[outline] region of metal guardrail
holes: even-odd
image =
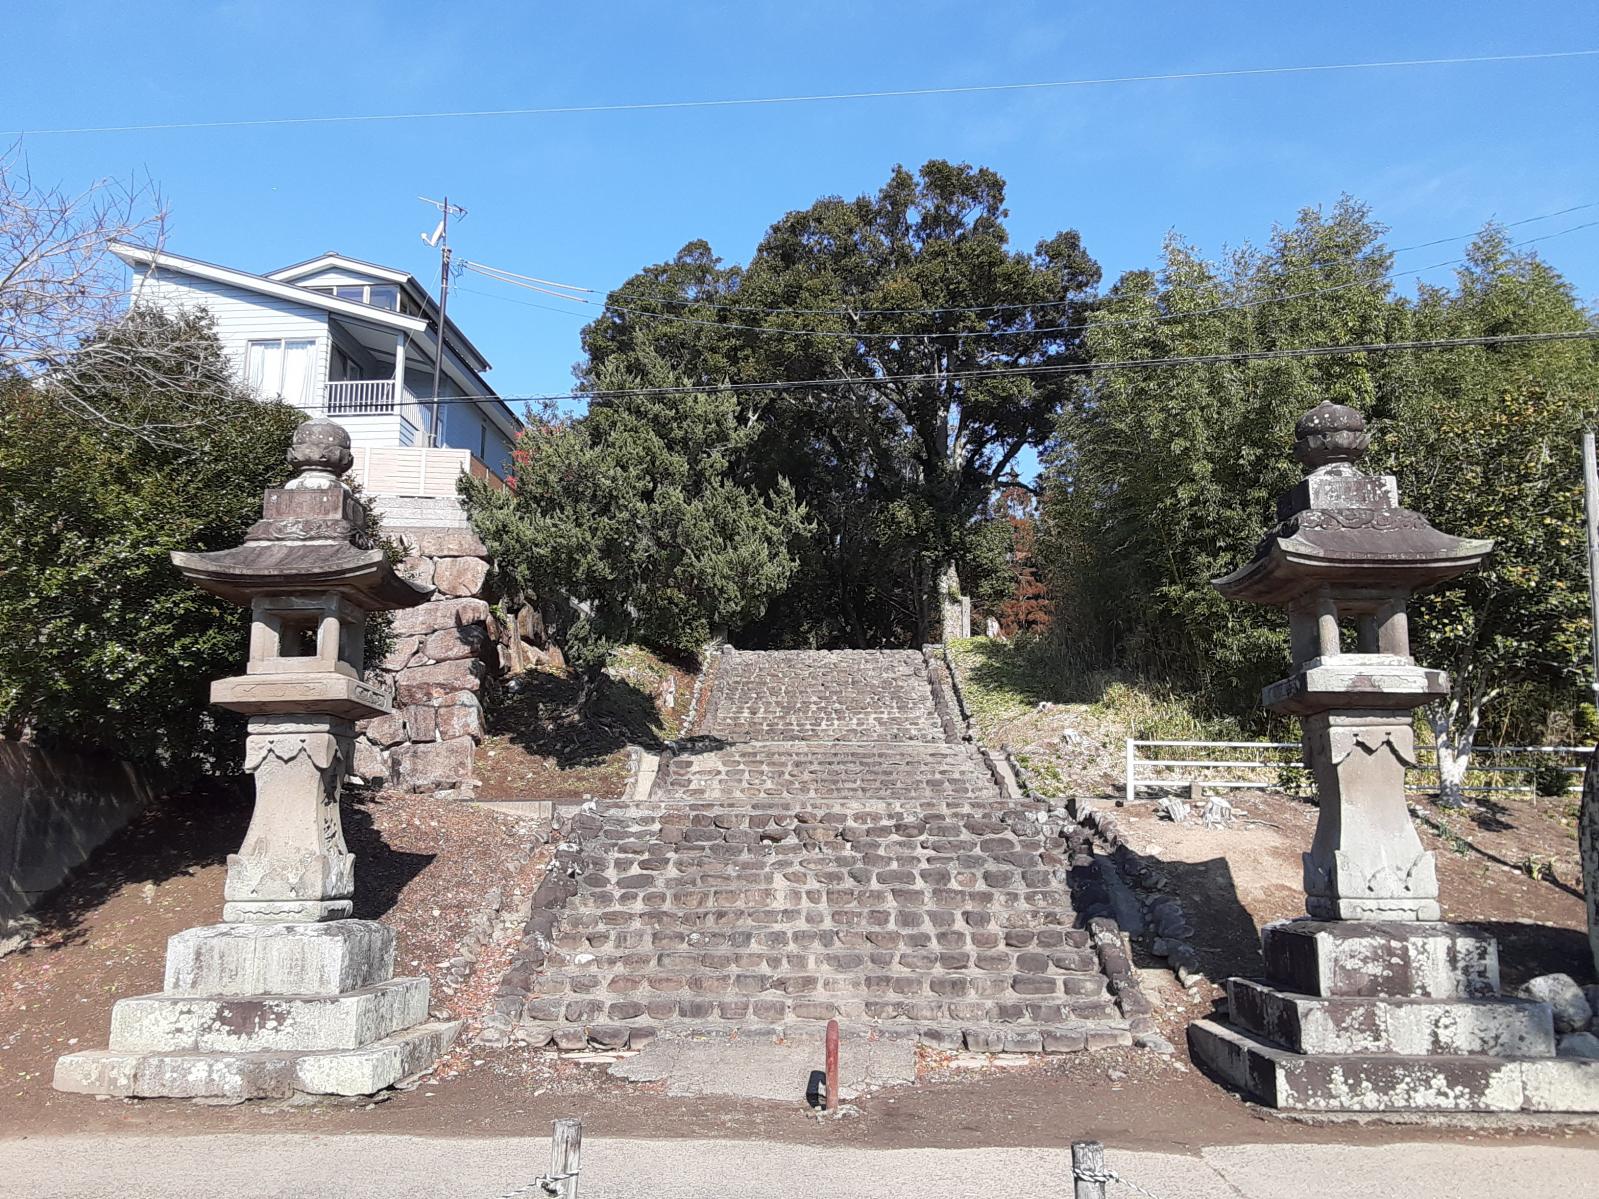
[[[1148,740],[1127,738],[1125,744],[1124,802],[1133,803],[1139,788],[1173,788],[1194,785],[1215,789],[1278,789],[1282,785],[1279,778],[1231,778],[1192,774],[1201,771],[1279,771],[1284,768],[1305,769],[1300,743],[1179,740]],[[1567,794],[1579,790],[1585,759],[1593,753],[1590,747],[1541,746],[1480,747],[1474,750],[1464,790],[1481,793],[1506,792],[1536,793],[1532,777],[1539,767],[1526,762],[1494,761],[1519,755],[1563,755],[1579,761],[1558,766],[1564,774],[1579,776],[1578,786],[1567,786]],[[1253,756],[1151,758],[1139,755],[1140,748],[1188,750],[1255,751]],[[1423,763],[1407,772],[1407,790],[1436,790],[1437,763]],[[1192,772],[1191,777],[1156,776],[1140,777],[1140,768],[1165,770],[1180,769]],[[1483,782],[1483,777],[1526,776],[1524,781],[1507,783]],[[1431,786],[1411,786],[1409,775],[1431,776]],[[1421,753],[1434,754],[1432,747],[1423,747]],[[1274,752],[1278,757],[1263,757]]]

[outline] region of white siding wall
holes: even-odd
[[[290,282],[295,286],[310,287],[345,285],[360,285],[374,283],[389,283],[390,281],[371,274],[362,273],[346,269],[327,268],[311,274],[293,277],[283,281]]]
[[[217,333],[241,380],[245,378],[246,347],[250,340],[281,338],[315,340],[311,401],[319,402],[327,375],[329,340],[326,313],[317,309],[250,292],[221,283],[164,272],[149,276],[140,271],[134,275],[134,303],[155,305],[166,310],[205,308],[215,321]]]

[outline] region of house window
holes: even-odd
[[[385,284],[359,285],[358,284],[317,286],[308,289],[342,299],[365,303],[393,311],[407,311],[410,306],[402,304],[402,299],[398,286]]]
[[[262,396],[279,398],[292,405],[303,408],[310,408],[315,341],[310,339],[251,340],[247,346],[246,372],[249,385]]]

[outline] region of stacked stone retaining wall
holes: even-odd
[[[373,783],[423,792],[469,791],[474,780],[474,754],[486,731],[481,696],[484,681],[501,668],[500,627],[489,601],[490,564],[487,549],[471,529],[459,501],[453,498],[378,497],[374,502],[384,520],[384,533],[405,545],[409,553],[400,570],[408,579],[435,589],[428,603],[393,614],[393,649],[378,667],[394,684],[394,712],[361,725],[353,772]]]

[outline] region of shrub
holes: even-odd
[[[283,481],[285,451],[302,414],[284,405],[259,403],[237,384],[207,319],[138,311],[79,350],[75,368],[56,381],[0,380],[0,682],[0,731],[30,734],[41,742],[92,748],[181,774],[237,765],[239,722],[207,707],[210,680],[238,670],[245,657],[247,620],[244,610],[193,587],[170,564],[172,550],[214,550],[238,544],[259,513],[262,488]]]

